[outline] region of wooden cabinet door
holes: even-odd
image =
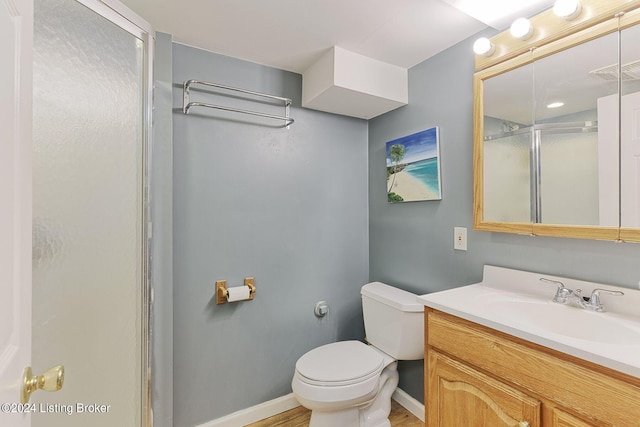
[[[465,365],[429,349],[428,356],[428,378],[426,390],[427,405],[427,427],[540,427],[541,403],[537,400]]]
[[[595,427],[595,425],[588,423],[565,412],[558,408],[554,408],[550,427]]]

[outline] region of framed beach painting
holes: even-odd
[[[439,137],[438,126],[429,129],[393,140],[386,143],[387,191],[389,203],[436,200],[442,200],[441,191]]]

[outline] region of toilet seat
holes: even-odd
[[[369,346],[359,341],[342,341],[325,345],[314,349],[308,352],[299,359],[296,364],[296,372],[300,380],[310,385],[329,387],[336,387],[365,382],[369,379],[379,376],[385,365],[384,357],[380,353]]]
[[[381,373],[387,364],[387,359],[378,351],[370,346],[358,341],[342,341],[325,345],[311,350],[301,357],[296,364],[292,387],[297,399],[305,406],[313,410],[325,410],[338,404],[342,407],[349,407],[368,403],[376,396]]]

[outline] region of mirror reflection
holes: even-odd
[[[535,108],[535,142],[539,155],[539,187],[536,223],[618,226],[617,209],[617,191],[611,184],[617,181],[616,165],[608,160],[617,158],[617,132],[614,126],[599,126],[601,119],[616,118],[618,114],[616,101],[618,90],[617,76],[618,46],[618,33],[612,33],[572,48],[538,60],[534,64]],[[603,156],[602,162],[599,157],[600,152]]]
[[[484,180],[484,219],[493,222],[531,222],[531,178],[530,169],[531,125],[533,121],[533,64],[528,64],[484,81],[484,142],[483,146]]]
[[[621,227],[640,228],[640,50],[638,46],[640,39],[640,25],[621,30],[621,62],[622,66],[621,95],[621,119],[620,123],[621,139],[620,171],[621,195]]]
[[[483,86],[484,130],[483,156],[484,174],[484,220],[489,221],[598,226],[619,226],[618,179],[618,88],[617,73],[618,51],[618,33],[614,32],[579,45],[536,60],[531,63],[485,80]],[[630,44],[629,53],[638,56]]]

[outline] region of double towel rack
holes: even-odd
[[[183,113],[187,115],[192,107],[203,107],[239,113],[284,121],[283,127],[288,127],[295,121],[290,116],[290,108],[292,101],[291,99],[229,86],[203,81],[195,80],[191,79],[184,82],[183,87]],[[281,116],[260,112],[200,102],[190,102],[190,90],[194,85],[212,87],[245,94],[257,97],[261,97],[276,101],[282,102],[285,110],[284,116]]]

